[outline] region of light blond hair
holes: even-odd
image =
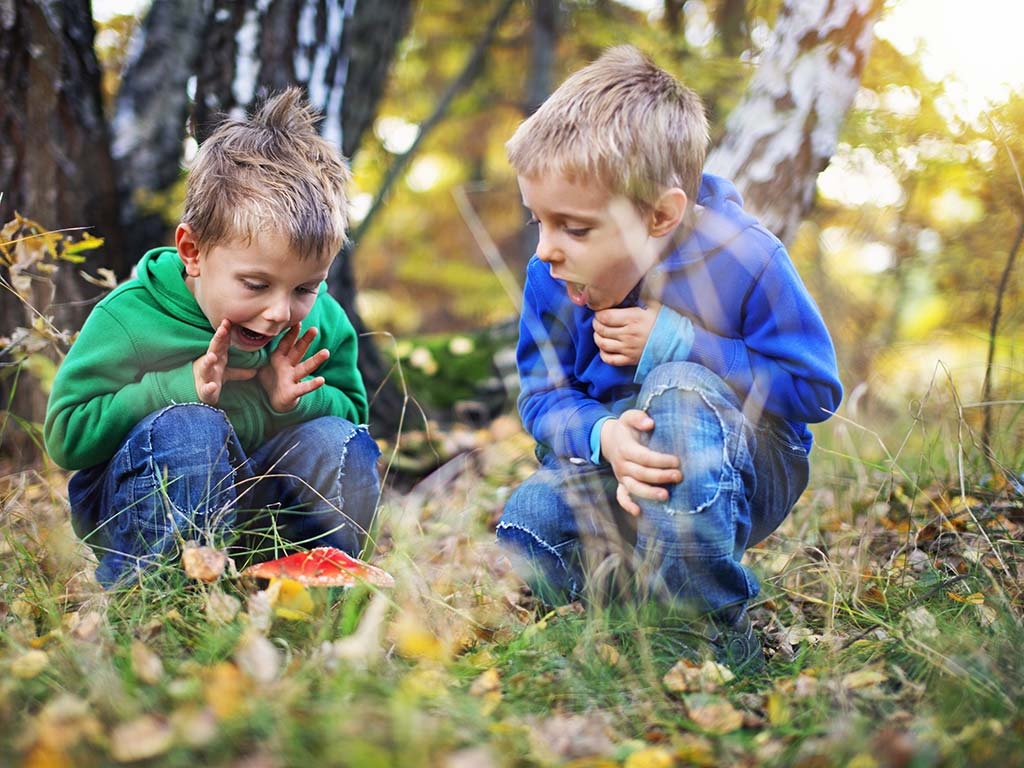
[[[250,241],[261,233],[272,233],[287,239],[293,251],[303,259],[332,259],[345,243],[349,216],[351,173],[340,151],[317,133],[318,113],[307,103],[300,88],[290,88],[265,100],[253,114],[243,119],[228,118],[202,143],[188,175],[182,224],[189,225],[201,247],[207,248],[241,240]]]
[[[600,182],[612,194],[623,194],[642,210],[650,209],[665,189],[680,188],[695,202],[710,136],[704,106],[699,96],[633,46],[624,45],[607,49],[598,59],[569,76],[533,114],[523,121],[506,145],[509,161],[519,176],[533,176],[553,171],[571,179]]]

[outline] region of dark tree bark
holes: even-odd
[[[186,84],[197,66],[203,29],[209,12],[210,0],[178,0],[169,3],[156,0],[144,19],[121,77],[111,127],[113,137],[112,152],[116,164],[121,205],[126,259],[133,263],[148,249],[170,242],[174,223],[165,219],[166,214],[152,204],[177,183],[182,173],[182,144],[190,108]]]
[[[412,0],[363,0],[353,3],[342,0],[276,0],[271,2],[214,0],[197,70],[196,101],[192,119],[195,136],[201,141],[220,114],[251,109],[260,97],[291,85],[304,86],[312,104],[325,114],[320,131],[351,157],[375,115],[395,49],[411,22]],[[344,307],[360,335],[360,368],[372,399],[371,424],[378,435],[389,435],[399,426],[403,399],[389,377],[391,371],[358,313],[355,302],[356,286],[348,248],[339,253],[328,278],[330,291]]]
[[[0,223],[10,221],[15,210],[51,229],[81,227],[106,240],[106,247],[89,253],[84,265],[61,264],[53,278],[59,303],[34,308],[51,317],[58,329],[78,329],[100,291],[79,278],[79,270],[93,271],[100,266],[123,272],[125,268],[120,240],[117,199],[107,126],[102,111],[99,68],[93,49],[94,32],[88,0],[67,0],[59,3],[30,0],[14,0],[0,8],[0,117]],[[14,389],[10,375],[0,376],[0,409],[8,408],[30,423],[41,423],[45,410],[45,394],[25,380]],[[31,319],[19,297],[0,286],[0,337],[9,337],[13,329]],[[36,456],[36,444],[9,423],[3,438],[5,450],[19,451],[26,460]],[[0,365],[10,366],[9,349],[0,350]]]

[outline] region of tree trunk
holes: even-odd
[[[404,35],[411,20],[412,0],[274,0],[270,2],[215,0],[201,47],[204,54],[199,61],[193,129],[200,142],[215,122],[218,114],[251,109],[258,98],[295,84],[305,87],[311,103],[325,114],[320,131],[351,158],[364,132],[372,123],[397,43]],[[403,398],[389,378],[390,369],[358,313],[354,275],[348,249],[343,249],[332,267],[328,282],[332,294],[344,307],[360,335],[360,368],[372,399],[370,419],[376,433],[387,436],[399,426]]]
[[[203,31],[209,11],[210,0],[177,0],[173,2],[154,2],[143,21],[122,75],[111,126],[113,136],[112,153],[116,162],[123,221],[125,256],[133,265],[149,248],[171,243],[174,222],[166,221],[166,194],[180,179],[182,172],[182,144],[190,108],[187,84],[197,65]]]
[[[883,0],[834,0],[828,3],[808,3],[803,0],[786,0],[777,20],[771,44],[763,54],[746,96],[728,117],[724,139],[709,155],[706,169],[734,180],[743,195],[748,208],[785,242],[789,242],[813,204],[817,177],[834,153],[840,130],[856,93],[873,38],[873,25],[882,10]]]
[[[53,276],[55,303],[33,308],[51,317],[57,329],[78,329],[100,291],[79,278],[79,270],[91,271],[100,266],[123,270],[117,200],[107,127],[102,111],[99,68],[93,49],[94,30],[88,0],[68,0],[58,3],[35,0],[15,0],[0,11],[0,83],[4,95],[0,102],[0,136],[4,137],[0,165],[0,224],[9,221],[17,211],[51,229],[81,227],[106,240],[104,248],[88,253],[85,265],[62,265]],[[37,382],[14,384],[11,368],[0,369],[0,409],[8,408],[30,424],[42,423],[46,397]],[[9,337],[13,329],[30,321],[30,313],[14,294],[0,287],[0,337]],[[8,421],[3,438],[5,450],[19,452],[26,461],[37,456],[37,445]],[[0,350],[0,364],[10,365],[9,349]]]

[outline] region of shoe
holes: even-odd
[[[728,623],[709,621],[704,639],[710,648],[717,662],[729,667],[736,675],[757,675],[766,673],[767,667],[762,643],[755,632],[747,612],[743,610],[735,619]]]

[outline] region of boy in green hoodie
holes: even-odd
[[[77,471],[69,481],[72,526],[98,555],[97,579],[107,587],[125,582],[146,565],[174,554],[180,542],[194,539],[222,545],[239,528],[274,532],[253,556],[266,559],[280,543],[305,548],[328,545],[359,555],[379,496],[378,447],[363,425],[368,417],[367,396],[357,368],[357,335],[341,306],[325,291],[328,268],[347,236],[350,173],[341,154],[315,130],[318,117],[295,88],[270,98],[250,118],[226,120],[201,146],[188,177],[184,212],[175,234],[175,246],[149,250],[138,264],[136,277],[118,287],[93,309],[57,374],[49,400],[44,431],[47,450],[57,465]]]

